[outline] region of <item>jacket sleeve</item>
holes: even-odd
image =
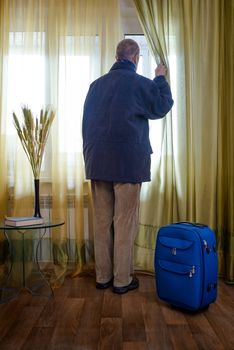
[[[164,76],[156,76],[150,83],[150,84],[143,94],[143,101],[145,108],[146,113],[145,117],[149,119],[158,119],[162,118],[170,111],[172,107],[174,102],[172,98],[171,89]]]

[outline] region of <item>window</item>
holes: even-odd
[[[74,154],[82,152],[81,122],[82,110],[84,101],[90,82],[100,75],[100,71],[98,70],[100,57],[98,37],[77,37],[71,36],[61,37],[61,53],[59,52],[53,57],[51,62],[46,50],[47,46],[46,42],[47,38],[45,33],[33,32],[31,40],[27,48],[28,33],[27,39],[24,32],[17,32],[9,34],[9,53],[6,71],[7,81],[8,81],[6,94],[7,98],[6,104],[7,120],[8,151],[10,182],[13,186],[14,172],[14,154],[16,147],[16,131],[13,124],[12,112],[21,117],[22,114],[21,109],[22,105],[26,105],[31,108],[34,114],[38,116],[40,109],[50,105],[56,105],[56,117],[59,121],[58,125],[59,141],[58,149],[60,153],[66,154],[67,160],[68,176],[74,168]],[[52,152],[51,143],[51,139],[49,138],[45,151],[41,172],[41,179],[45,181],[50,181],[51,175],[51,156]],[[92,48],[92,53],[88,55],[87,50],[88,45]],[[77,54],[74,50],[79,47],[78,51],[83,53]]]
[[[21,32],[9,33],[9,53],[6,70],[7,72],[7,93],[6,110],[7,114],[6,129],[8,144],[9,174],[9,180],[10,186],[14,185],[13,181],[14,175],[14,155],[16,147],[16,131],[14,127],[12,113],[15,112],[18,117],[22,115],[21,107],[24,105],[28,105],[32,110],[34,114],[39,114],[41,108],[46,105],[47,96],[46,86],[48,86],[46,79],[46,59],[43,53],[45,45],[45,33],[33,33],[32,39],[33,43],[30,51],[26,54],[23,53],[23,49],[25,44],[25,34]],[[43,159],[42,172],[46,170],[45,159]]]
[[[78,55],[72,51],[76,44],[82,46],[82,40],[85,41],[82,36],[79,38],[71,36],[67,36],[65,39],[66,45],[66,55],[59,55],[58,86],[58,105],[59,131],[60,144],[59,146],[60,152],[64,152],[70,154],[78,152],[82,152],[82,143],[81,128],[81,118],[84,101],[91,81],[100,74],[95,69],[99,55],[99,43],[98,38],[86,37],[85,40],[86,45],[90,44],[93,49],[92,56],[85,53]]]
[[[22,51],[25,39],[24,33],[17,33],[10,33],[9,41],[10,45],[7,72],[8,70],[8,80],[7,103],[7,114],[9,117],[7,120],[7,134],[10,135],[15,134],[13,123],[12,114],[13,110],[18,116],[21,112],[21,106],[24,104],[30,104],[30,108],[37,114],[46,103],[46,73],[45,75],[46,63],[45,56],[39,50],[39,41],[43,50],[45,45],[45,35],[40,33],[34,33],[33,38],[33,48],[31,53],[25,54]]]

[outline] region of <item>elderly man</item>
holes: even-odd
[[[134,40],[124,39],[118,45],[116,51],[116,61],[108,73],[98,79],[91,84],[84,104],[83,127],[83,146],[86,174],[87,179],[91,179],[91,183],[94,211],[94,238],[96,281],[96,288],[103,289],[113,286],[113,293],[123,294],[138,287],[140,281],[134,276],[133,261],[133,247],[138,228],[138,221],[140,190],[142,182],[150,181],[150,160],[152,151],[149,139],[149,130],[148,119],[156,119],[163,118],[171,108],[173,104],[170,88],[165,78],[166,72],[165,66],[161,64],[155,70],[156,77],[152,80],[136,74],[140,51],[138,45]]]

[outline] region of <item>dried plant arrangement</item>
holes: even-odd
[[[34,118],[32,111],[28,107],[24,106],[22,107],[23,117],[23,122],[21,126],[19,120],[14,112],[13,113],[14,125],[16,129],[22,145],[25,152],[29,160],[33,173],[35,179],[39,179],[40,175],[41,165],[45,148],[49,133],[51,125],[55,117],[55,111],[51,109],[47,108],[46,110],[41,109],[40,114],[40,118]]]
[[[26,106],[22,106],[23,117],[23,121],[21,125],[19,120],[15,113],[13,112],[14,125],[24,150],[30,163],[34,177],[35,201],[34,213],[34,217],[41,217],[40,209],[39,190],[40,175],[41,167],[43,156],[51,125],[55,117],[55,110],[48,108],[40,111],[40,118],[34,118],[32,111]]]

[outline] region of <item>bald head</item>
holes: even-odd
[[[138,63],[139,57],[140,49],[136,41],[135,41],[131,39],[125,39],[121,41],[120,41],[116,49],[116,61],[125,59],[130,61],[136,64]]]

